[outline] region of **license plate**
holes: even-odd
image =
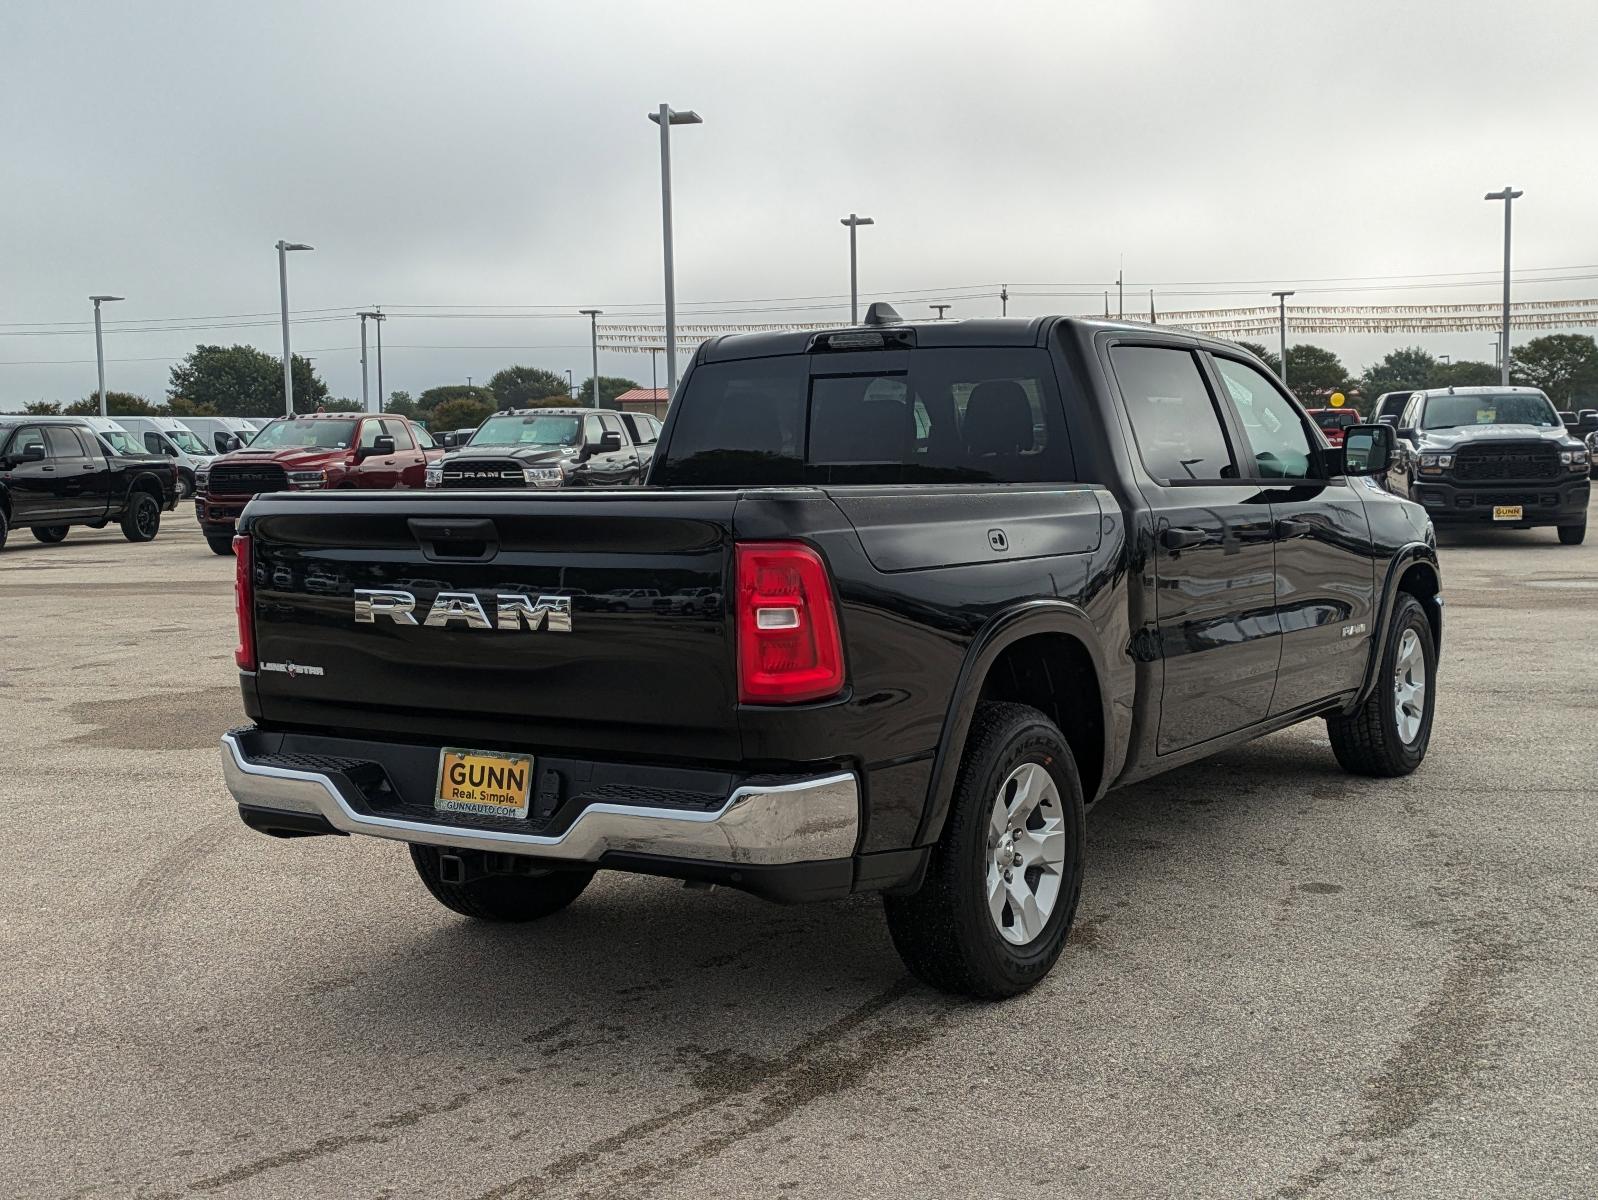
[[[1500,505],[1493,508],[1493,521],[1517,521],[1523,519],[1523,505]]]
[[[441,750],[434,805],[436,811],[519,818],[527,816],[534,763],[533,756],[447,747]]]

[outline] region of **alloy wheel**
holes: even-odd
[[[1013,945],[1026,946],[1042,933],[1059,900],[1066,853],[1066,838],[1062,805],[1056,784],[1046,769],[1038,763],[1023,763],[1012,771],[1001,786],[992,804],[987,849],[986,897],[991,918],[1001,936]]]

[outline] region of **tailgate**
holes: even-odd
[[[734,759],[738,756],[732,628],[722,605],[736,493],[683,495],[632,492],[510,496],[395,493],[260,498],[250,508],[244,530],[251,536],[254,559],[258,716],[275,724],[407,739],[629,753]]]

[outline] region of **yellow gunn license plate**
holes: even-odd
[[[1493,508],[1493,521],[1517,520],[1523,519],[1523,505],[1500,505]]]
[[[437,811],[520,818],[527,816],[534,763],[532,756],[446,747],[441,750],[438,777],[434,804]]]

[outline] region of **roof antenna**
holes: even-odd
[[[877,326],[903,323],[903,319],[891,305],[885,302],[875,302],[869,305],[863,323],[867,326]]]

